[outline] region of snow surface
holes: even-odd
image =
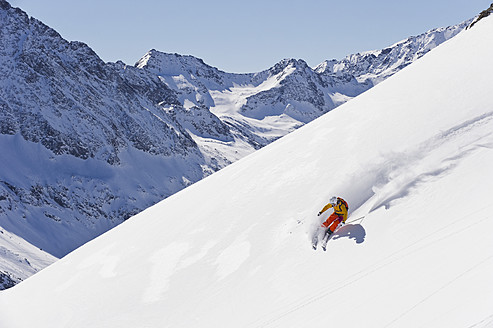
[[[274,140],[283,136],[302,125],[299,121],[283,113],[285,106],[277,103],[277,107],[281,107],[280,111],[271,104],[270,106],[264,106],[260,109],[255,109],[254,114],[249,116],[241,115],[241,109],[247,102],[248,98],[263,92],[271,90],[280,86],[282,80],[294,72],[296,69],[293,65],[289,65],[278,74],[268,76],[263,82],[258,85],[246,84],[235,84],[231,87],[225,90],[210,90],[209,92],[214,101],[214,106],[209,109],[213,114],[226,121],[230,119],[240,123],[245,126],[249,126],[253,133],[268,140]]]
[[[492,52],[493,19],[486,18],[374,88],[311,123],[159,203],[82,247],[15,287],[0,293],[0,327],[305,327],[327,325],[338,327],[493,327],[493,199],[491,195],[493,183],[493,99],[490,93],[493,80]],[[332,195],[340,195],[348,201],[351,212],[348,222],[363,217],[341,228],[329,243],[327,252],[312,250],[309,241],[320,219],[315,215]]]
[[[16,235],[11,233],[0,227],[0,287],[5,287],[6,281],[3,281],[3,286],[2,285],[2,274],[9,277],[8,280],[16,283],[20,282],[17,280],[24,280],[43,269],[47,266],[55,262],[57,258],[35,247]]]

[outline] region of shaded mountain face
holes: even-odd
[[[162,83],[158,77],[122,63],[105,63],[85,44],[78,42],[68,42],[51,28],[2,2],[0,14],[0,139],[3,154],[2,173],[0,180],[0,225],[54,255],[61,256],[98,234],[119,223],[162,198],[170,195],[204,176],[204,158],[191,136],[175,118],[183,109],[175,92]],[[227,139],[228,128],[220,127],[216,135]],[[135,188],[140,189],[143,197],[136,197],[129,191]],[[146,172],[151,166],[153,172]]]
[[[60,257],[146,208],[281,137],[363,92],[408,65],[434,47],[461,31],[468,23],[432,31],[403,41],[387,49],[348,56],[340,61],[327,61],[312,70],[303,60],[287,59],[262,72],[247,74],[235,74],[223,72],[194,57],[150,51],[132,67],[121,62],[105,63],[85,43],[65,41],[57,32],[5,1],[0,0],[0,147],[2,154],[0,177],[0,227],[48,253]],[[6,287],[26,277],[0,267]]]
[[[49,27],[17,10],[10,10],[2,15],[1,83],[2,117],[0,130],[2,134],[14,135],[18,133],[27,141],[39,143],[56,155],[66,154],[82,159],[94,158],[115,165],[120,163],[119,153],[123,148],[132,147],[156,155],[169,156],[172,152],[184,155],[195,147],[191,139],[162,109],[179,104],[175,94],[154,77],[147,75],[136,69],[120,64],[106,64],[85,44],[78,42],[67,42]]]

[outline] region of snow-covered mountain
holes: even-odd
[[[38,249],[21,238],[1,228],[0,229],[0,267],[2,270],[0,273],[0,289],[4,289],[9,288],[33,275],[49,265],[55,262],[57,259],[51,255]]]
[[[342,104],[374,86],[418,59],[440,44],[455,36],[471,23],[472,19],[455,26],[434,29],[418,36],[408,38],[385,49],[350,55],[341,60],[327,60],[312,70],[304,60],[285,59],[266,71],[249,74],[238,74],[226,73],[208,65],[195,57],[164,53],[154,50],[149,51],[135,66],[149,71],[158,76],[171,89],[177,91],[181,103],[186,107],[202,106],[206,107],[241,136],[243,140],[257,149],[290,132]]]
[[[387,48],[376,51],[371,51],[350,55],[339,61],[336,60],[326,61],[315,68],[316,72],[324,76],[328,76],[334,78],[337,85],[337,78],[350,81],[354,78],[364,88],[368,88],[379,83],[421,57],[440,44],[451,38],[463,30],[470,24],[472,20],[468,20],[460,24],[444,28],[437,28],[420,35],[410,37]],[[349,87],[349,92],[354,88]]]
[[[365,93],[288,135],[157,204],[82,247],[20,284],[0,294],[0,325],[13,328],[44,327],[306,327],[325,325],[337,327],[471,327],[489,328],[493,326],[493,230],[491,189],[493,185],[493,99],[490,94],[493,79],[492,52],[493,18],[488,17]],[[350,211],[348,224],[335,233],[326,252],[312,250],[309,239],[321,220],[316,214],[333,194],[348,200]]]
[[[249,74],[226,73],[209,66],[198,58],[150,51],[133,67],[120,62],[106,64],[84,43],[66,41],[55,31],[17,8],[13,8],[4,0],[0,0],[0,145],[2,155],[0,170],[0,228],[33,246],[20,251],[4,244],[5,251],[0,254],[0,275],[7,286],[28,276],[50,260],[37,262],[36,258],[56,259],[45,253],[60,257],[146,208],[281,137],[361,93],[408,64],[436,45],[458,33],[467,24],[431,31],[418,37],[408,39],[386,50],[350,56],[339,62],[325,62],[313,70],[302,60],[287,59],[262,72]],[[27,254],[27,261],[20,260],[18,269],[12,269],[10,253]],[[33,271],[28,263],[42,263]],[[36,249],[40,253],[30,258]]]
[[[208,167],[201,151],[190,135],[174,116],[184,110],[174,92],[156,77],[137,68],[118,63],[104,63],[86,44],[66,41],[55,31],[4,1],[0,1],[0,147],[2,154],[0,181],[0,224],[2,228],[57,257],[61,256],[158,201],[203,178]]]

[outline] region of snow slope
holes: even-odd
[[[0,327],[306,327],[324,325],[339,327],[493,327],[493,223],[491,190],[493,185],[493,100],[490,91],[493,81],[492,53],[493,18],[486,18],[387,80],[339,108],[148,209],[70,254],[24,282],[0,294]],[[318,223],[315,215],[334,193],[349,201],[351,215],[348,221],[365,217],[342,228],[330,242],[327,252],[313,251],[309,244],[310,233]]]
[[[47,266],[55,262],[57,258],[35,247],[27,242],[23,239],[11,233],[0,227],[0,289],[6,289],[27,278],[43,269]]]

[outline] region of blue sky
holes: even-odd
[[[305,59],[312,68],[327,59],[340,59],[349,54],[383,48],[410,36],[420,34],[433,28],[454,25],[474,16],[489,6],[491,0],[425,0],[407,1],[385,0],[364,1],[278,0],[251,0],[245,1],[227,0],[175,0],[171,1],[145,0],[134,1],[126,0],[8,0],[12,6],[19,7],[29,14],[55,29],[66,39],[86,42],[105,61],[121,60],[132,65],[150,49],[156,49],[160,51],[192,55],[203,59],[206,63],[228,72],[257,72],[269,68],[283,58]]]

